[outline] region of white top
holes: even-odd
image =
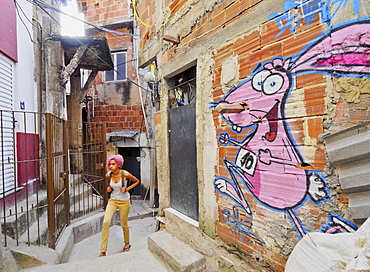
[[[110,197],[112,200],[125,201],[130,200],[130,196],[129,192],[124,192],[124,193],[120,191],[120,190],[122,186],[122,178],[118,183],[114,183],[111,178],[110,183],[110,187],[114,188],[113,189],[113,191],[111,193]],[[126,185],[125,187],[128,185],[126,184],[124,185]]]

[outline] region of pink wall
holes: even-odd
[[[17,161],[19,162],[17,166],[18,172],[18,186],[23,186],[29,181],[35,179],[40,180],[39,171],[39,166],[40,168],[39,161],[39,135],[35,134],[25,133],[17,133]]]
[[[16,21],[16,17],[15,2],[12,0],[1,0],[0,17],[0,52],[12,59],[14,61],[18,61],[17,50],[17,40]]]

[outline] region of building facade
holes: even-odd
[[[134,194],[143,196],[153,201],[153,186],[152,182],[155,178],[154,159],[154,138],[152,120],[151,99],[150,94],[145,90],[149,87],[146,82],[142,82],[137,63],[139,37],[131,1],[116,2],[112,4],[108,1],[91,1],[79,0],[79,6],[85,17],[86,21],[95,25],[86,27],[86,36],[101,36],[106,37],[111,51],[114,70],[103,72],[98,74],[87,95],[85,120],[91,122],[101,122],[107,124],[108,154],[120,154],[124,156],[125,160],[124,168],[136,176],[141,180],[141,185],[136,188]],[[99,26],[112,31],[101,32]]]
[[[35,169],[36,164],[32,163],[27,168],[24,163],[16,167],[15,161],[25,161],[31,158],[38,157],[39,150],[32,143],[39,140],[36,124],[26,124],[26,119],[32,119],[26,112],[34,112],[39,110],[39,90],[36,83],[37,72],[35,55],[34,36],[32,36],[32,21],[27,21],[26,18],[33,18],[33,5],[22,1],[16,5],[15,1],[4,1],[2,9],[0,13],[1,21],[0,31],[1,35],[0,46],[0,96],[1,94],[0,105],[1,114],[0,121],[2,130],[1,143],[1,181],[0,192],[2,201],[10,202],[14,201],[13,194],[23,189],[26,184],[32,185],[39,180],[39,174]],[[17,15],[17,11],[23,10],[22,16]]]
[[[367,64],[370,20],[367,2],[362,0],[346,1],[293,1],[274,0],[228,1],[159,0],[136,2],[139,16],[140,38],[139,67],[144,68],[154,62],[161,88],[158,97],[158,112],[154,115],[155,126],[159,200],[161,220],[168,231],[206,256],[208,266],[211,271],[241,271],[250,265],[260,271],[284,271],[285,263],[297,243],[309,232],[337,233],[354,231],[369,215],[364,212],[355,216],[338,177],[338,173],[328,156],[324,136],[330,133],[337,133],[369,120],[369,95],[368,88],[370,72]]]

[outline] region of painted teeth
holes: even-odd
[[[242,128],[240,126],[234,125],[233,126],[233,130],[238,132],[239,134],[242,130]]]

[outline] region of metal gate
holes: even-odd
[[[99,123],[75,122],[69,121],[69,130],[72,134],[70,138],[69,150],[70,162],[70,184],[72,201],[73,205],[71,208],[71,219],[77,218],[98,209],[102,208],[107,202],[107,198],[106,187],[104,182],[106,154],[106,125]]]
[[[103,207],[107,200],[107,194],[105,193],[104,173],[106,154],[106,131],[105,124],[68,121],[63,120],[50,114],[46,114],[46,131],[47,185],[48,219],[48,241],[49,247],[54,248],[59,237],[65,227],[70,224],[70,220],[77,218]]]
[[[198,209],[198,188],[196,150],[196,109],[195,104],[190,104],[188,105],[172,109],[169,112],[169,119],[170,131],[169,135],[170,143],[170,202],[172,207],[193,219],[198,221],[199,212]]]
[[[0,110],[0,117],[9,115],[12,126],[4,126],[3,117],[0,123],[0,141],[3,147],[6,140],[8,127],[12,136],[9,141],[9,145],[13,147],[15,156],[6,155],[3,150],[0,162],[1,173],[0,180],[0,194],[1,222],[5,245],[14,240],[16,245],[22,243],[38,245],[47,245],[54,249],[58,240],[65,227],[69,225],[71,220],[80,217],[103,207],[107,200],[106,187],[104,183],[104,172],[106,156],[106,131],[105,124],[74,122],[61,119],[50,114],[23,112],[8,112]],[[7,181],[9,176],[5,170],[11,167],[16,170],[11,176],[10,189]]]
[[[46,114],[46,153],[47,161],[46,165],[47,171],[47,189],[48,211],[48,233],[49,247],[55,248],[57,238],[58,238],[65,227],[70,223],[69,210],[69,188],[68,165],[68,142],[63,139],[67,139],[67,130],[66,121],[63,120],[50,114]]]

